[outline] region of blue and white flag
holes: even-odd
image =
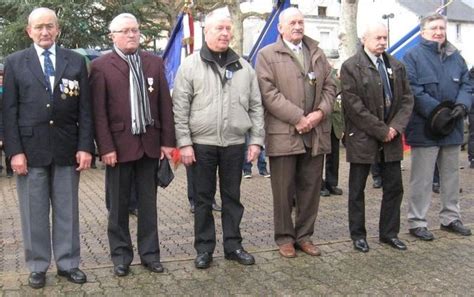
[[[260,35],[252,49],[249,55],[249,60],[252,65],[255,66],[257,54],[260,49],[269,44],[274,43],[277,39],[279,34],[278,29],[278,21],[280,13],[285,9],[291,6],[291,0],[276,0],[276,2],[270,16],[267,21]]]

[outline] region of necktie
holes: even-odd
[[[49,90],[52,98],[52,92],[53,94],[51,83],[51,78],[52,76],[54,80],[55,72],[54,67],[51,59],[50,58],[51,53],[49,50],[45,50],[43,53],[44,59],[44,70],[45,80],[47,84]]]
[[[393,97],[392,94],[390,85],[387,74],[385,69],[384,64],[381,58],[377,58],[377,66],[379,73],[380,76],[383,83],[384,102],[385,108],[385,117],[387,117],[390,110],[391,101]]]

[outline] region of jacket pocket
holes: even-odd
[[[437,98],[438,92],[438,86],[439,82],[436,76],[425,76],[423,77],[418,78],[418,84],[423,86],[425,92],[429,94],[431,96]]]
[[[276,120],[267,125],[266,129],[268,134],[290,134],[290,125],[284,122]]]

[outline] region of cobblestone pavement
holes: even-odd
[[[166,190],[160,189],[158,195],[161,254],[167,273],[154,276],[138,265],[132,267],[132,275],[123,279],[112,276],[106,232],[107,213],[104,203],[104,171],[99,169],[89,171],[81,176],[80,204],[82,258],[81,266],[88,274],[89,282],[81,287],[57,278],[53,264],[49,271],[46,289],[32,291],[26,284],[27,271],[24,265],[20,223],[16,194],[15,179],[0,177],[0,292],[6,296],[41,294],[48,295],[147,295],[151,294],[178,295],[208,294],[215,295],[266,295],[363,294],[410,294],[441,294],[474,295],[474,238],[455,236],[439,230],[438,212],[440,208],[438,195],[434,194],[429,216],[429,228],[433,230],[438,240],[428,243],[417,241],[407,234],[406,215],[406,198],[402,206],[402,223],[400,237],[407,241],[409,251],[399,252],[378,243],[378,219],[380,206],[381,190],[371,189],[372,180],[368,180],[366,196],[366,222],[372,250],[367,254],[354,252],[348,236],[347,209],[347,186],[348,164],[341,161],[340,186],[345,191],[343,196],[322,197],[314,238],[314,242],[321,245],[323,256],[317,258],[301,255],[295,259],[281,259],[276,251],[273,239],[272,198],[269,180],[254,174],[252,179],[242,181],[242,200],[246,210],[241,224],[244,248],[256,254],[257,265],[246,267],[224,260],[222,256],[220,213],[215,213],[218,239],[214,265],[207,271],[198,271],[193,266],[193,219],[188,207],[184,167],[176,171],[176,180]],[[466,154],[461,152],[461,185],[463,189],[461,203],[463,221],[472,227],[474,222],[474,169],[469,169]],[[404,162],[404,183],[407,195],[410,164],[409,154]],[[132,238],[136,238],[136,219],[131,217]],[[341,149],[341,160],[346,157]]]

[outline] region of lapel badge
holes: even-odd
[[[387,72],[389,79],[393,79],[393,72],[391,68],[387,68]]]
[[[307,75],[310,85],[315,85],[316,79],[315,73],[313,72],[309,72]]]
[[[147,79],[148,87],[149,85],[148,90],[150,93],[153,92],[154,88],[153,87],[154,80],[153,77],[148,77]]]
[[[233,76],[233,72],[231,71],[226,69],[225,72],[225,76],[227,80],[231,80]]]
[[[79,83],[76,79],[74,82],[74,95],[77,96],[79,95]]]

